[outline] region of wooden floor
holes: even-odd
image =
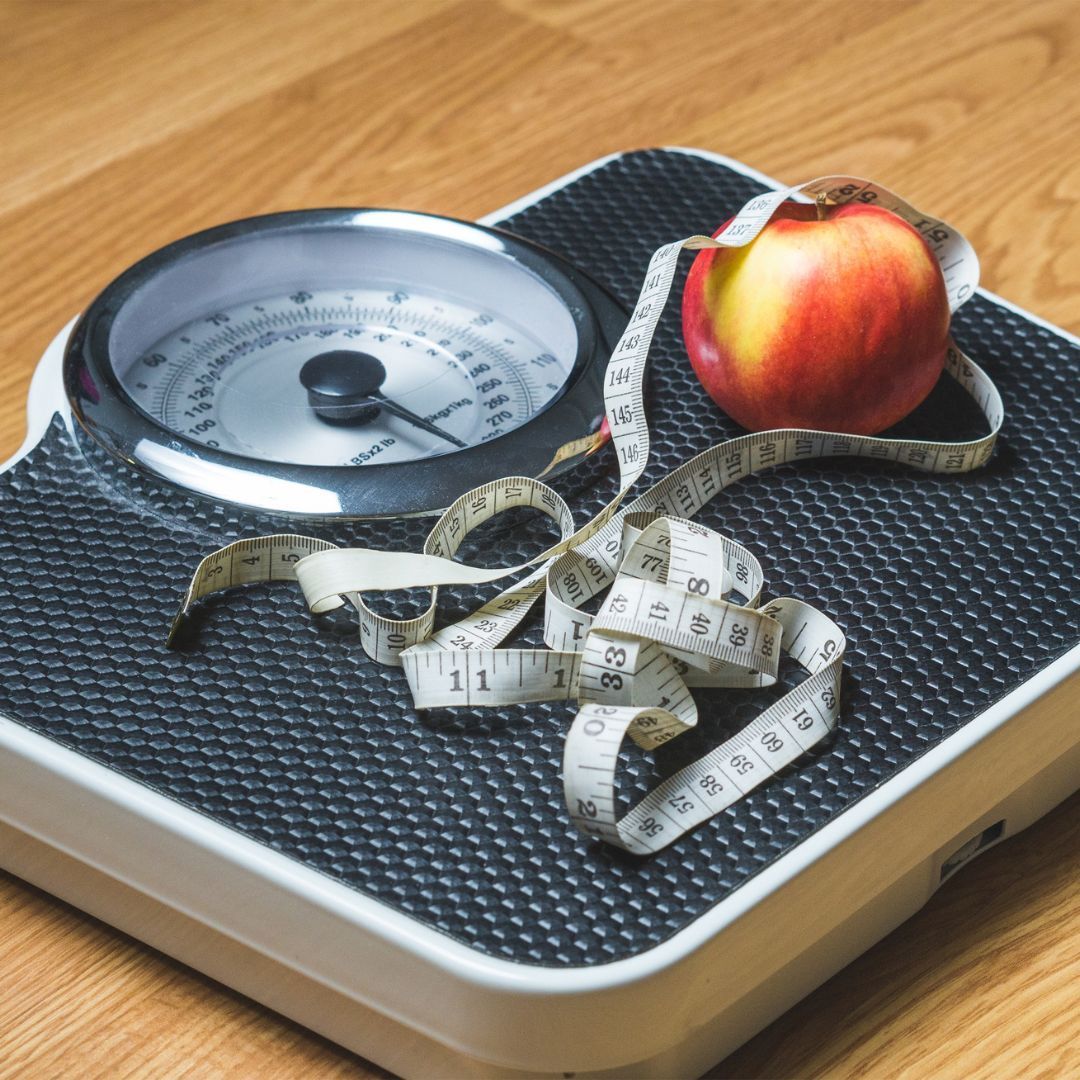
[[[24,434],[23,403],[34,362],[51,336],[124,266],[170,239],[222,220],[283,208],[340,204],[412,207],[464,217],[478,216],[603,153],[645,145],[696,145],[723,152],[791,183],[833,170],[873,177],[964,230],[981,256],[985,286],[1077,333],[1080,326],[1080,5],[1076,0],[869,2],[865,0],[741,2],[366,2],[56,3],[0,3],[0,461],[16,448]],[[724,1063],[715,1076],[1053,1077],[1080,1076],[1080,800],[1074,798],[1036,827],[987,854],[946,886],[926,909]],[[0,1077],[364,1077],[377,1069],[12,878],[0,875]]]

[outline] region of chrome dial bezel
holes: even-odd
[[[323,209],[277,213],[229,223],[183,238],[147,256],[118,277],[93,301],[71,336],[64,359],[65,389],[75,417],[88,435],[109,452],[149,476],[211,500],[287,516],[371,518],[437,513],[471,487],[508,475],[553,476],[571,467],[600,442],[595,438],[603,421],[603,371],[627,314],[605,290],[551,251],[504,231],[434,215],[374,209]],[[321,230],[355,230],[358,244],[375,229],[473,249],[493,260],[506,260],[536,276],[566,306],[577,332],[577,354],[565,385],[546,406],[524,424],[488,442],[432,458],[384,464],[348,465],[303,465],[257,460],[202,444],[164,427],[137,404],[122,386],[111,351],[115,328],[143,289],[165,274],[224,246],[272,237],[318,243]],[[577,445],[574,453],[558,454],[567,445]]]

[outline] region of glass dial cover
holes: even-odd
[[[431,215],[379,210],[296,211],[235,222],[180,240],[137,263],[99,295],[75,330],[65,360],[66,383],[74,412],[91,437],[130,464],[203,496],[285,514],[375,516],[433,513],[476,484],[508,475],[553,475],[597,447],[603,414],[602,371],[626,315],[603,289],[548,251],[504,232]]]

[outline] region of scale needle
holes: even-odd
[[[384,397],[378,390],[370,395],[371,399],[377,401],[382,409],[412,424],[418,428],[441,438],[455,446],[464,449],[468,449],[468,444],[459,439],[404,407]]]
[[[299,373],[300,380],[308,392],[309,403],[319,417],[331,424],[346,425],[369,423],[382,409],[424,431],[434,435],[461,449],[467,449],[469,445],[381,393],[380,388],[386,377],[385,368],[377,358],[366,353],[348,350],[334,350],[309,358]]]

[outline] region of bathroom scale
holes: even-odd
[[[1080,341],[981,289],[953,315],[953,337],[998,385],[1006,418],[992,458],[973,472],[927,474],[868,457],[791,462],[732,484],[694,519],[759,551],[768,595],[794,595],[824,611],[847,636],[838,719],[831,734],[719,813],[650,855],[623,851],[575,827],[563,799],[563,746],[575,709],[569,701],[417,710],[401,669],[372,662],[341,611],[311,617],[296,589],[265,581],[201,600],[180,643],[166,638],[193,571],[208,551],[268,534],[307,533],[331,544],[419,552],[436,513],[473,487],[509,475],[542,476],[577,514],[595,515],[617,491],[618,473],[603,427],[604,366],[630,319],[650,254],[676,237],[712,232],[745,202],[781,186],[742,164],[700,150],[660,149],[617,154],[594,162],[473,224],[420,213],[342,208],[249,218],[179,240],[123,272],[44,352],[29,392],[27,441],[0,473],[0,862],[4,868],[396,1073],[421,1076],[691,1076],[708,1069],[925,904],[941,883],[984,850],[1030,825],[1080,786],[1077,419]],[[741,431],[706,396],[685,358],[677,297],[692,259],[684,255],[652,345],[644,389],[653,445],[645,482]],[[621,785],[643,793],[740,730],[775,699],[775,689],[699,690],[697,727],[648,755],[620,750]],[[943,381],[895,435],[975,439],[984,418]],[[524,512],[497,521],[473,543],[511,566],[536,555],[538,520]],[[458,585],[440,594],[440,619],[453,620],[492,592]],[[544,630],[535,612],[521,622],[520,641],[539,646]]]

